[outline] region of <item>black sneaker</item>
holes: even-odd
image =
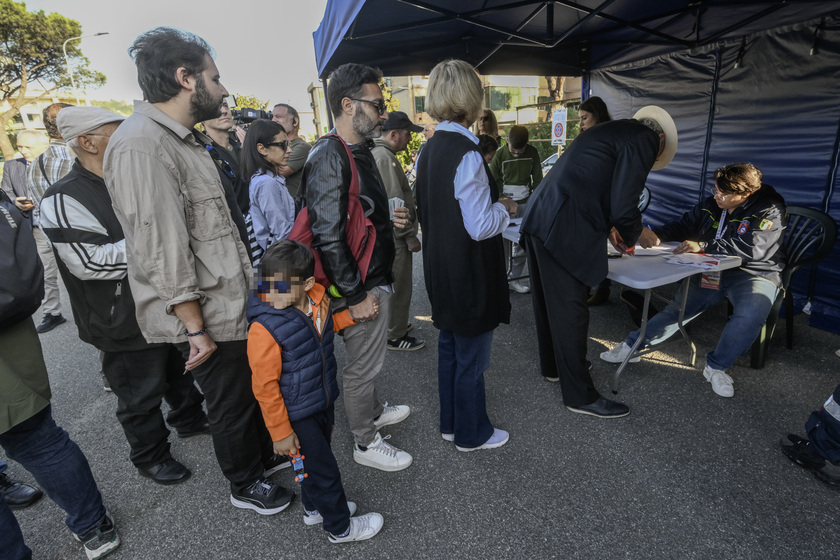
[[[425,342],[417,339],[406,334],[402,337],[398,339],[388,340],[387,343],[387,347],[389,350],[410,351],[419,350],[425,346]]]
[[[120,544],[120,540],[115,527],[113,520],[107,511],[105,516],[102,520],[99,525],[81,535],[74,535],[77,540],[83,543],[88,560],[96,560],[106,556],[118,548]]]
[[[264,463],[264,477],[268,477],[278,471],[283,469],[290,468],[292,465],[288,456],[279,454],[275,454],[268,462]]]
[[[781,449],[784,455],[792,461],[814,473],[818,478],[827,483],[834,486],[840,486],[840,462],[828,460],[818,453],[813,447],[809,440],[789,433],[786,437],[781,439],[780,443]]]
[[[41,490],[33,486],[21,483],[9,477],[4,473],[0,475],[0,493],[7,504],[12,509],[18,509],[25,508],[33,504],[41,498],[43,494]]]
[[[61,314],[57,315],[45,314],[43,321],[36,327],[36,331],[40,334],[48,332],[52,330],[58,326],[66,322],[66,319]]]
[[[269,481],[265,479],[261,479],[256,482],[244,490],[235,494],[231,493],[230,502],[236,507],[243,509],[250,509],[262,515],[272,515],[280,512],[286,509],[292,502],[294,498],[293,492],[279,485],[273,484]]]

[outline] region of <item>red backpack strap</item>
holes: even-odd
[[[328,134],[323,137],[333,138],[339,141],[344,148],[349,160],[351,175],[351,183],[348,190],[350,196],[359,196],[359,181],[356,163],[348,144],[337,134]]]

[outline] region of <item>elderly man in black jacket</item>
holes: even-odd
[[[160,407],[162,397],[171,407],[166,419],[182,438],[209,432],[209,425],[202,408],[203,396],[195,387],[192,374],[185,371],[185,361],[173,344],[148,344],[142,335],[135,316],[135,305],[127,275],[127,262],[124,233],[113,209],[102,173],[104,155],[110,136],[124,118],[99,107],[67,107],[58,115],[57,126],[78,157],[69,173],[45,192],[41,205],[41,225],[56,250],[59,271],[67,288],[80,338],[103,352],[103,372],[118,400],[117,415],[131,448],[130,459],[141,474],[161,484],[176,484],[190,478],[190,471],[171,456],[167,430]]]
[[[762,184],[762,172],[749,163],[742,163],[724,166],[716,171],[713,193],[679,219],[652,230],[645,228],[646,237],[654,236],[654,243],[676,241],[681,243],[673,251],[678,254],[704,252],[737,256],[743,260],[740,268],[705,275],[702,284],[699,276],[693,277],[688,288],[684,323],[690,321],[726,297],[732,304],[734,312],[725,326],[715,349],[706,355],[706,364],[703,374],[715,393],[723,397],[734,396],[733,380],[726,372],[740,355],[748,350],[760,332],[781,285],[780,274],[786,264],[786,256],[781,246],[785,229],[785,206],[783,198],[769,185]],[[648,322],[644,343],[654,345],[667,339],[678,330],[679,305],[670,305]],[[637,331],[630,334],[624,342],[601,354],[603,361],[622,363],[639,337]],[[682,290],[675,295],[674,303],[681,301]]]
[[[383,96],[378,84],[383,75],[377,70],[360,64],[346,64],[335,70],[329,78],[327,96],[335,118],[335,136],[321,138],[312,149],[303,170],[301,196],[307,206],[313,234],[312,248],[319,251],[326,276],[331,284],[330,292],[339,307],[346,307],[356,324],[343,330],[346,353],[346,364],[342,374],[345,409],[355,441],[354,459],[357,463],[386,471],[397,471],[407,468],[413,460],[411,455],[388,444],[378,431],[382,427],[400,422],[411,414],[408,405],[384,406],[378,400],[375,383],[385,358],[393,277],[391,272],[395,253],[393,232],[389,214],[388,198],[371,152],[372,139],[380,136],[382,126],[388,116]],[[352,176],[351,164],[342,141],[350,145],[359,182],[359,197],[376,230],[375,247],[364,281],[359,265],[348,244],[345,232],[348,210],[348,194]],[[395,210],[395,226],[405,227],[409,211],[404,208]]]
[[[522,236],[528,255],[533,300],[542,373],[548,381],[560,382],[565,404],[570,411],[605,418],[614,418],[630,414],[627,406],[600,396],[591,379],[586,358],[589,318],[587,303],[588,286],[598,285],[607,275],[606,239],[611,230],[615,229],[628,248],[634,246],[642,231],[641,214],[637,205],[649,171],[662,168],[669,163],[676,149],[676,128],[667,112],[651,105],[640,110],[633,119],[611,121],[597,125],[575,139],[532,195],[521,228]]]

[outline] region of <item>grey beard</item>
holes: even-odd
[[[373,139],[381,137],[381,127],[378,120],[376,121],[371,121],[360,111],[355,114],[352,121],[353,128],[355,133],[364,139]]]

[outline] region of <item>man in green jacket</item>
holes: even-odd
[[[528,143],[529,135],[527,128],[516,124],[509,131],[507,144],[497,151],[490,165],[490,170],[500,190],[500,195],[511,198],[519,205],[519,216],[523,216],[527,201],[542,179],[541,163],[537,149]],[[510,269],[508,275],[510,288],[521,294],[529,293],[530,289],[521,279],[526,259],[524,251],[519,244],[512,244]]]
[[[44,277],[30,223],[4,193],[0,192],[0,327],[0,444],[9,458],[16,461],[29,471],[53,501],[67,513],[66,524],[83,545],[88,559],[102,558],[117,548],[120,542],[113,520],[105,507],[85,455],[64,430],[56,424],[51,415],[51,392],[41,346],[31,315],[39,308],[44,291]],[[29,558],[33,552],[25,545],[20,527],[5,500],[0,500],[0,531],[4,558]]]

